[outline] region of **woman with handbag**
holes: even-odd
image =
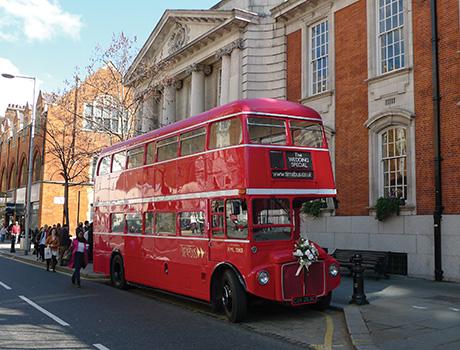
[[[45,252],[45,256],[47,265],[47,271],[49,271],[50,264],[51,262],[52,271],[56,273],[55,269],[57,262],[58,251],[59,245],[59,240],[57,236],[57,232],[56,228],[52,228],[51,230],[51,234],[47,237],[46,242],[46,246],[45,250],[50,248],[50,254],[47,252]]]
[[[84,237],[84,233],[81,230],[77,232],[77,237],[73,240],[72,245],[72,256],[68,266],[75,269],[74,270],[71,280],[74,285],[76,282],[79,288],[81,286],[80,275],[80,269],[85,268],[88,262],[88,251],[87,242]]]

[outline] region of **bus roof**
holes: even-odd
[[[308,107],[290,101],[266,98],[258,98],[256,99],[250,99],[238,100],[222,106],[216,107],[210,110],[183,120],[170,124],[166,126],[135,137],[118,143],[108,147],[102,150],[101,155],[111,154],[118,150],[122,150],[130,147],[174,132],[179,131],[204,122],[213,120],[223,116],[237,114],[243,112],[249,112],[273,114],[292,116],[296,116],[321,120],[320,115],[314,110]]]

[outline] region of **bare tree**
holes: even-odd
[[[64,223],[69,225],[69,188],[87,183],[91,181],[89,171],[91,160],[100,149],[104,141],[101,135],[97,135],[91,132],[81,131],[77,116],[78,112],[79,91],[78,80],[76,77],[74,89],[59,97],[55,95],[54,100],[48,110],[46,124],[43,131],[46,140],[45,145],[45,153],[50,166],[54,173],[50,174],[51,178],[56,174],[63,178],[64,186]]]
[[[128,139],[136,134],[136,115],[146,99],[151,98],[158,94],[154,84],[158,84],[159,80],[168,78],[164,75],[171,63],[163,60],[158,63],[154,60],[147,60],[136,65],[136,69],[131,75],[133,83],[125,84],[124,79],[136,53],[135,43],[136,39],[129,38],[123,33],[113,36],[110,45],[104,48],[97,47],[94,54],[84,72],[77,67],[72,80],[64,82],[64,87],[55,97],[53,112],[49,111],[45,135],[47,142],[47,153],[55,159],[59,174],[64,180],[64,214],[66,223],[69,224],[69,187],[79,185],[91,181],[89,174],[89,168],[94,158],[103,147]],[[142,89],[138,88],[142,83]]]

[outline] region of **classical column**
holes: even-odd
[[[190,113],[192,116],[199,114],[205,110],[205,80],[204,67],[200,65],[194,65],[189,68],[191,72],[191,93],[190,91],[191,99]]]
[[[152,94],[145,99],[143,105],[142,131],[143,133],[148,132],[154,129],[156,124],[155,121],[158,117],[158,103],[156,97]]]
[[[221,56],[221,73],[220,82],[221,86],[220,93],[220,106],[229,102],[229,92],[230,70],[231,60],[229,54],[225,54]]]
[[[241,77],[241,56],[240,52],[243,47],[243,42],[240,38],[223,47],[217,51],[216,56],[221,59],[222,66],[221,69],[221,88],[220,103],[221,105],[239,99],[241,95],[241,83],[240,85]]]
[[[164,86],[163,99],[163,111],[162,126],[164,126],[175,122],[176,115],[176,88],[173,80],[167,82]]]
[[[240,66],[241,68],[240,59],[240,53],[241,51],[238,46],[235,46],[231,53],[230,58],[230,68],[229,91],[229,102],[231,102],[239,99],[241,95],[241,88],[240,83],[241,75]]]

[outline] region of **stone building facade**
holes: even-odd
[[[303,232],[330,250],[337,248],[387,251],[392,252],[392,268],[400,273],[433,279],[435,267],[434,239],[435,183],[435,131],[433,93],[433,67],[430,1],[407,0],[222,0],[209,10],[193,11],[166,11],[135,60],[126,78],[140,90],[153,86],[151,96],[145,100],[143,111],[139,116],[139,130],[144,132],[239,98],[270,97],[296,101],[316,109],[323,116],[329,141],[337,186],[339,207],[326,209],[320,218],[303,217]],[[460,280],[460,205],[456,200],[459,191],[458,180],[459,138],[455,126],[460,114],[459,4],[457,0],[437,1],[439,62],[441,158],[443,212],[441,224],[441,267],[445,280]],[[400,214],[381,221],[375,220],[375,205],[379,197],[398,197],[404,199]],[[135,74],[148,61],[162,68],[154,75]]]

